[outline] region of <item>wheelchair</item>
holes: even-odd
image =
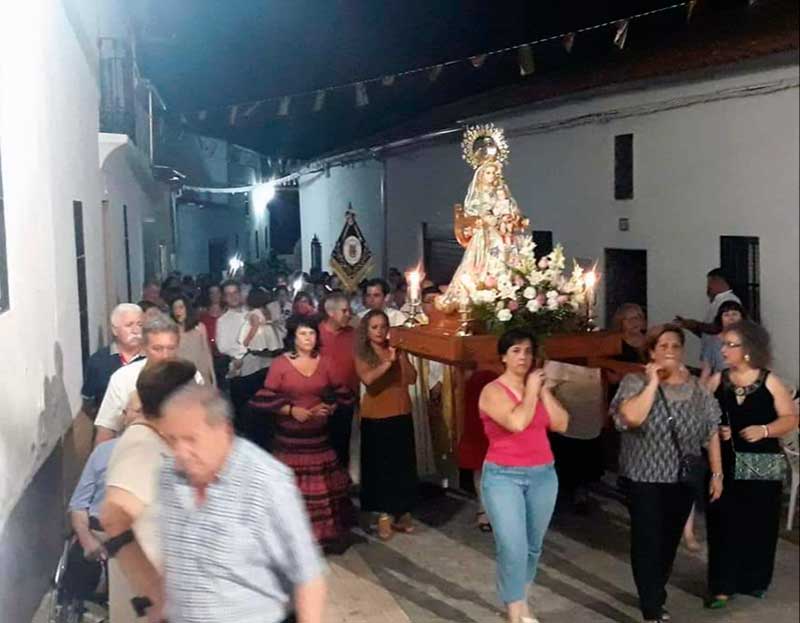
[[[65,540],[52,581],[52,587],[48,623],[89,623],[87,602],[95,603],[107,608],[107,562],[100,560],[87,560],[84,556],[82,547],[74,535],[69,535]],[[98,622],[97,617],[91,617],[91,621]]]

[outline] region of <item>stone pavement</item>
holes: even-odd
[[[417,513],[417,532],[412,535],[397,535],[386,544],[360,532],[359,541],[344,555],[330,558],[330,602],[325,623],[502,623],[503,619],[495,596],[493,538],[475,529],[476,502],[457,492],[426,488]],[[641,621],[628,560],[628,523],[626,511],[612,488],[602,486],[592,493],[593,510],[587,518],[559,508],[547,537],[538,579],[531,595],[531,606],[544,623],[636,623]],[[676,623],[739,623],[754,621],[773,623],[796,623],[800,618],[798,594],[800,567],[796,533],[781,537],[773,586],[766,600],[738,597],[723,611],[708,611],[701,608],[705,587],[705,553],[694,554],[682,549],[679,553],[669,587],[668,606]],[[697,533],[703,535],[701,515]],[[45,623],[46,618],[37,618],[34,623]]]
[[[343,556],[331,558],[331,604],[327,623],[502,623],[501,610],[495,596],[493,542],[491,534],[483,534],[474,527],[475,502],[456,492],[430,491],[417,512],[418,530],[415,535],[398,535],[386,544],[369,537]],[[559,508],[546,541],[539,576],[530,598],[532,607],[544,623],[635,623],[641,621],[628,560],[628,521],[626,511],[613,490],[602,486],[592,493],[593,509],[589,517],[581,517]],[[679,553],[671,580],[668,605],[676,623],[712,622],[731,623],[758,620],[773,623],[796,623],[800,618],[798,591],[800,567],[796,542],[781,538],[774,583],[766,601],[740,596],[724,611],[708,611],[701,608],[705,587],[705,553],[693,554],[683,549]],[[703,536],[702,515],[696,533]]]

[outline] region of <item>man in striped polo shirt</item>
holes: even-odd
[[[239,623],[321,623],[326,590],[324,565],[316,545],[302,498],[291,470],[251,443],[234,435],[231,422],[232,414],[230,405],[214,388],[194,386],[181,389],[164,403],[159,427],[175,457],[166,459],[161,472],[160,494],[162,502],[161,517],[166,599],[166,618],[172,623],[202,623],[232,621]]]

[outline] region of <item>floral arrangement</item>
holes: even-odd
[[[565,258],[562,245],[557,245],[550,254],[537,260],[534,254],[535,245],[529,236],[525,236],[525,241],[513,266],[508,266],[497,274],[488,274],[481,283],[468,283],[470,303],[469,314],[471,318],[482,323],[490,332],[498,334],[513,328],[523,328],[540,336],[579,330],[585,327],[587,303],[591,295],[588,291],[581,267],[575,261],[570,275],[565,274]]]

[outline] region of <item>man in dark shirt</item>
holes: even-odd
[[[142,339],[142,311],[137,305],[126,303],[117,306],[111,313],[111,329],[114,338],[110,345],[100,349],[91,356],[86,365],[82,390],[83,410],[93,421],[105,394],[110,378],[115,371],[141,357]]]

